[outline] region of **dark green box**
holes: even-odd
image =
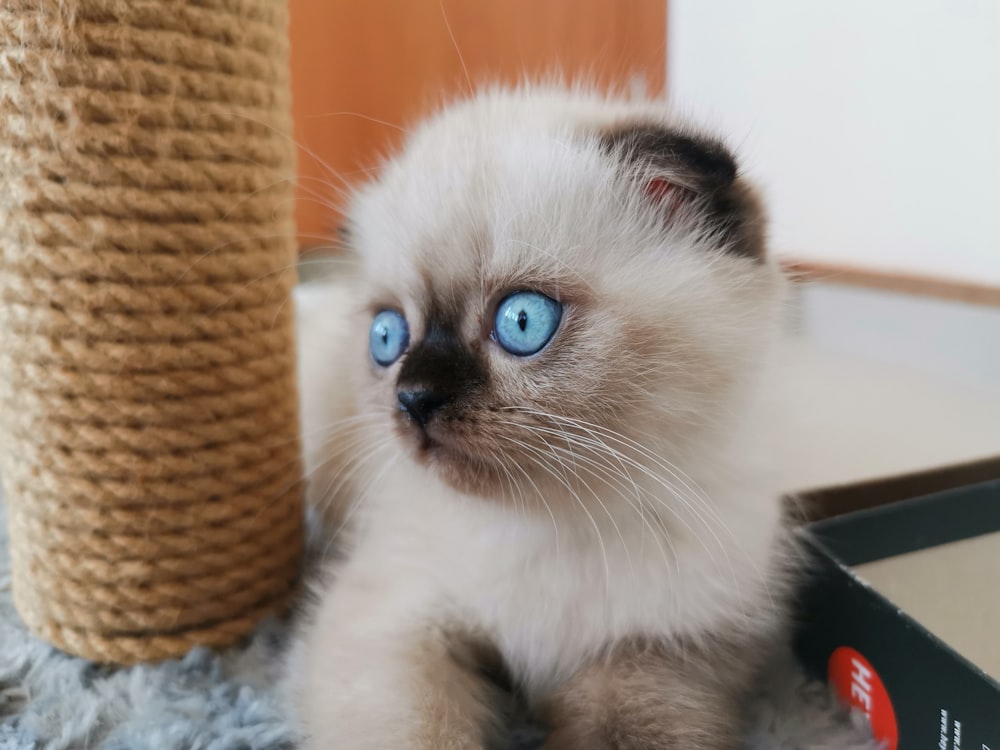
[[[801,661],[813,675],[831,680],[843,698],[868,714],[879,738],[887,741],[888,750],[1000,750],[1000,684],[869,585],[852,569],[856,566],[1000,531],[1000,480],[980,481],[986,476],[1000,477],[1000,461],[979,464],[816,493],[812,499],[827,517],[804,527],[815,573],[801,598],[796,650]],[[984,564],[1000,566],[1000,552]],[[941,489],[970,478],[977,483]],[[976,607],[958,616],[977,617]],[[841,508],[853,511],[836,515]],[[1000,642],[1000,626],[994,636]],[[932,494],[920,493],[921,486]]]

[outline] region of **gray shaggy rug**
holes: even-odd
[[[0,628],[0,750],[51,750],[100,748],[104,750],[293,750],[298,739],[286,716],[280,696],[281,659],[288,633],[288,623],[273,620],[263,623],[245,645],[220,653],[197,648],[183,658],[155,665],[118,669],[101,667],[61,653],[28,635],[17,616],[11,600],[4,507],[0,496]],[[807,682],[791,663],[776,667],[751,709],[753,724],[745,750],[876,750],[861,719],[840,709],[825,686]],[[513,731],[512,747],[521,750],[537,747],[540,734],[527,727]]]

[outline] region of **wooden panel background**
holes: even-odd
[[[291,0],[291,18],[294,136],[300,146],[297,216],[302,247],[317,247],[328,243],[338,219],[338,188],[359,179],[378,162],[379,155],[399,144],[403,128],[444,100],[469,90],[469,80],[515,82],[523,77],[559,72],[572,77],[585,76],[601,85],[628,86],[640,80],[649,92],[662,92],[666,71],[666,0],[298,0]]]

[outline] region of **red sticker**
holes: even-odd
[[[884,743],[887,750],[897,750],[898,738],[898,729],[894,710],[887,692],[878,674],[869,662],[857,651],[849,647],[839,647],[832,654],[828,663],[828,672],[829,678],[840,698],[846,703],[864,713],[868,719],[876,739]]]

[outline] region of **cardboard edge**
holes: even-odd
[[[1000,456],[956,464],[951,464],[925,470],[788,493],[784,497],[785,509],[795,525],[802,525],[895,502],[924,496],[969,485],[1000,479]]]

